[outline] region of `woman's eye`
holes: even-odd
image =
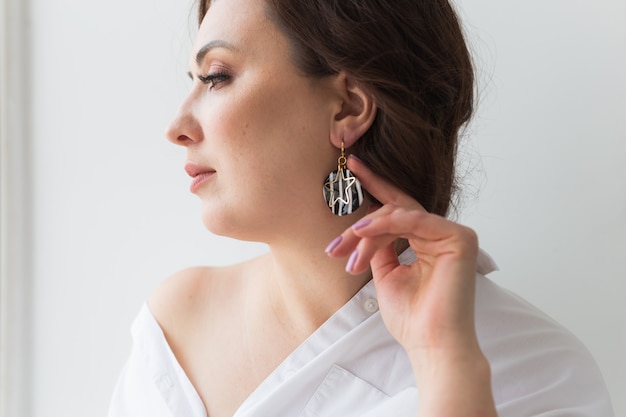
[[[217,72],[215,73],[209,74],[205,76],[198,76],[198,79],[203,83],[209,86],[209,91],[214,89],[224,82],[230,79],[230,75],[222,72]]]

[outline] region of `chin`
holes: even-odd
[[[213,234],[228,237],[232,237],[237,228],[233,226],[235,222],[229,221],[228,216],[217,215],[213,209],[210,213],[206,213],[203,209],[203,212],[201,216],[202,222],[206,229]]]
[[[263,233],[257,225],[264,224],[263,221],[252,216],[246,216],[241,213],[237,213],[233,210],[222,207],[220,209],[204,207],[202,211],[202,222],[207,230],[213,234],[238,240],[260,242],[264,241],[262,238]]]

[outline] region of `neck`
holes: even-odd
[[[271,244],[269,253],[261,259],[264,279],[257,280],[258,286],[255,290],[256,295],[263,294],[268,306],[282,323],[299,338],[308,336],[357,293],[369,280],[371,276],[369,272],[355,276],[345,272],[347,259],[334,259],[327,256],[324,250],[329,242],[335,237],[331,232],[315,240],[292,240],[283,244]]]

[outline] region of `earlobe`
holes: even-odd
[[[375,119],[377,111],[377,107],[371,94],[356,83],[351,77],[341,72],[337,79],[337,85],[342,99],[341,108],[334,116],[331,139],[334,146],[340,148],[342,139],[345,143],[345,147],[349,148],[371,127]]]

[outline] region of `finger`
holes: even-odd
[[[370,238],[361,239],[354,251],[352,252],[346,265],[346,271],[355,274],[359,274],[366,271],[370,267],[370,263],[377,252],[390,247],[393,249],[395,240],[395,237],[391,235],[382,235]],[[395,257],[395,250],[393,254]],[[396,257],[396,264],[397,262],[397,255]]]
[[[346,269],[349,272],[356,274],[366,271],[370,267],[374,278],[385,276],[399,265],[399,260],[395,250],[395,246],[393,237],[388,237],[388,239],[379,239],[375,242],[368,240],[362,240],[354,253],[357,257],[353,264],[348,262]]]
[[[339,258],[348,256],[355,250],[357,245],[361,239],[361,237],[355,234],[355,227],[357,227],[361,224],[367,224],[372,217],[384,215],[389,213],[393,210],[393,206],[385,206],[381,208],[379,205],[370,207],[368,211],[368,215],[362,218],[353,225],[347,229],[339,236],[329,243],[326,249],[326,252],[329,256]]]
[[[427,241],[440,241],[452,238],[471,243],[476,240],[475,235],[471,229],[448,220],[443,217],[420,210],[410,210],[396,207],[390,212],[382,216],[373,216],[364,221],[359,222],[352,227],[354,234],[360,237],[365,238],[386,234],[390,234],[409,239],[417,239]]]
[[[422,207],[417,201],[392,184],[376,174],[359,159],[351,154],[348,158],[347,166],[356,176],[359,180],[364,188],[374,197],[383,204],[391,204],[399,206],[417,206]]]
[[[389,273],[400,265],[398,257],[395,249],[395,245],[392,243],[374,253],[370,261],[370,266],[372,270],[372,275],[374,279],[388,275]]]
[[[352,232],[351,233],[349,229],[331,241],[325,250],[328,256],[335,258],[340,258],[345,257],[352,253],[356,248],[357,244],[360,242],[361,238]]]

